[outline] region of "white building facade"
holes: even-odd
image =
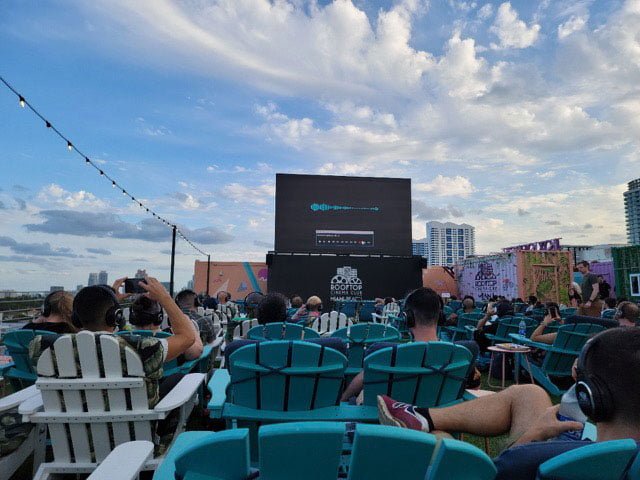
[[[431,221],[426,223],[427,262],[429,266],[452,266],[467,257],[475,254],[475,228],[468,224],[457,224],[449,222],[444,222]]]

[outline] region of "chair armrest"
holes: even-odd
[[[154,448],[154,444],[149,441],[133,441],[121,444],[114,449],[93,472],[88,478],[88,480],[111,480],[115,478],[121,480],[136,480],[139,474],[149,459],[152,455]]]
[[[35,385],[33,385],[11,394],[0,399],[0,412],[6,411],[14,408],[21,404],[29,398],[40,394]]]
[[[184,376],[174,388],[155,406],[154,411],[159,412],[167,412],[179,407],[189,401],[196,393],[199,387],[205,379],[205,375],[198,373],[192,373]]]
[[[225,369],[217,369],[208,384],[208,388],[211,393],[211,397],[208,406],[212,418],[220,418],[224,404],[226,401],[226,390],[231,381],[229,372]]]
[[[43,400],[41,395],[39,391],[36,394],[28,398],[19,405],[18,409],[18,413],[23,416],[23,421],[30,421],[30,416],[43,409]]]
[[[521,344],[535,348],[543,349],[547,351],[551,349],[552,345],[533,341],[528,338],[518,334],[509,334],[512,339]]]

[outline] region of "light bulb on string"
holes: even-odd
[[[104,171],[103,170],[99,170],[100,175],[103,176],[104,176]]]
[[[24,97],[23,96],[19,96],[19,104],[21,108],[25,108],[26,102]]]
[[[125,197],[127,194],[126,190],[123,189],[122,192]]]
[[[49,121],[45,121],[46,128],[52,128],[52,126],[50,122]]]
[[[116,186],[116,182],[114,181],[112,181],[112,188],[114,188],[115,190]]]
[[[73,144],[69,141],[67,141],[67,147],[69,151],[73,150]]]
[[[85,157],[85,163],[88,167],[91,163],[91,162],[89,158],[87,157]]]

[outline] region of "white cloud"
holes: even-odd
[[[478,10],[477,15],[479,19],[484,20],[488,19],[493,13],[493,5],[489,3],[488,3],[484,5]]]
[[[221,190],[223,197],[226,197],[237,203],[243,203],[249,206],[253,204],[259,205],[263,205],[267,204],[269,200],[273,198],[275,194],[275,186],[272,184],[263,184],[252,187],[236,183],[231,183],[224,186]]]
[[[37,200],[49,206],[65,207],[73,209],[101,209],[107,207],[107,203],[100,199],[90,192],[82,190],[75,192],[71,192],[66,190],[59,185],[52,183],[42,188],[37,196]]]
[[[528,27],[525,22],[518,18],[518,13],[512,7],[510,2],[505,2],[500,5],[494,22],[490,29],[499,39],[500,43],[491,45],[493,49],[508,49],[512,48],[521,49],[530,47],[537,41],[541,27],[540,25],[535,23]]]
[[[438,175],[433,181],[426,183],[418,183],[414,185],[414,190],[421,192],[429,192],[439,196],[450,196],[467,197],[475,191],[475,187],[471,183],[468,178],[457,175],[454,177],[446,177],[442,175]]]
[[[588,16],[572,16],[569,20],[562,24],[558,25],[558,38],[561,40],[567,37],[573,33],[582,30],[585,26],[588,20]]]

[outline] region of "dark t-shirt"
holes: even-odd
[[[582,295],[583,301],[586,302],[590,300],[592,295],[593,289],[593,285],[598,283],[598,279],[596,274],[590,273],[583,277],[582,284],[581,283]]]
[[[563,453],[593,443],[588,440],[570,441],[572,440],[551,440],[547,441],[534,442],[510,448],[493,460],[498,472],[495,480],[509,480],[513,479],[524,480],[535,480],[539,465],[552,458]]]
[[[599,285],[599,297],[603,299],[609,298],[610,294],[610,285],[605,281]]]
[[[75,331],[70,325],[65,322],[42,322],[40,323],[30,322],[21,328],[23,329],[27,329],[47,331],[54,333],[60,334],[75,333]]]

